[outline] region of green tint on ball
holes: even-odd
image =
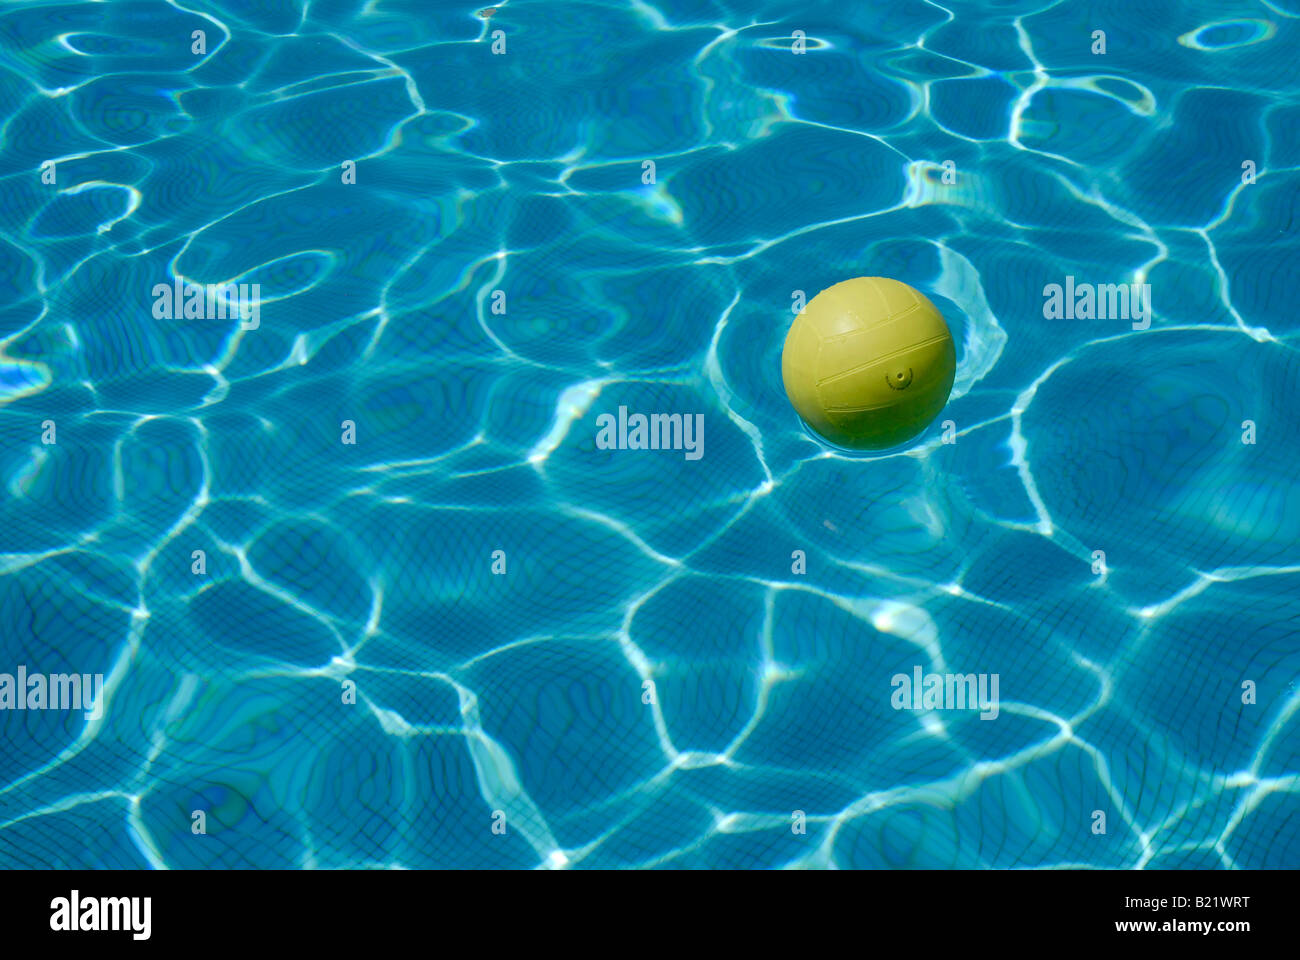
[[[922,293],[899,281],[877,277],[859,277],[835,284],[814,297],[795,320],[787,336],[782,357],[782,374],[786,392],[797,413],[812,429],[832,443],[856,450],[879,450],[899,445],[919,435],[946,405],[955,377],[956,357],[952,336],[939,311]]]

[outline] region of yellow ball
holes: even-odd
[[[953,338],[939,311],[922,293],[899,281],[878,277],[859,277],[835,284],[816,295],[795,320],[787,336],[782,357],[782,374],[786,392],[797,413],[813,430],[834,444],[857,450],[881,450],[901,444],[920,434],[946,405],[954,380],[956,360]]]

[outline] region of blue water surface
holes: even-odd
[[[116,1],[6,3],[0,14],[0,672],[103,674],[103,710],[0,710],[0,865],[7,867],[1300,867],[1300,258],[1300,3],[1164,0],[840,3],[508,0],[491,9],[427,0]],[[926,293],[957,339],[957,382],[941,420],[905,448],[862,457],[827,448],[803,430],[781,387],[780,349],[800,298],[860,274],[898,278]],[[997,718],[966,709],[895,709],[893,677],[915,670],[999,677]],[[596,419],[619,410],[703,417],[703,451],[603,449]],[[1151,319],[1045,316],[1044,288],[1076,283],[1150,285]],[[257,283],[259,320],[158,315],[156,285]]]

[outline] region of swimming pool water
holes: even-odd
[[[1297,213],[1300,209],[1300,8],[1294,0],[832,4],[508,0],[491,9],[443,2],[153,3],[7,3],[0,17],[0,673],[103,674],[103,710],[0,710],[0,864],[9,867],[1300,867],[1300,462]],[[957,384],[939,422],[901,451],[849,457],[804,432],[781,389],[780,349],[800,299],[859,274],[899,278],[935,301],[958,342]],[[998,677],[998,713],[894,707],[894,678],[915,671]],[[600,417],[621,411],[700,422],[698,455],[600,442]],[[1068,283],[1148,285],[1150,316],[1048,315],[1047,289]],[[177,283],[256,285],[257,317],[159,307]]]

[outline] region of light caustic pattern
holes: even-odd
[[[0,13],[0,192],[0,671],[104,673],[104,715],[45,710],[0,713],[0,863],[6,866],[1294,867],[1300,864],[1300,427],[1296,419],[1300,9],[1294,1],[945,4],[502,3],[495,15],[428,1],[188,6],[124,0],[110,4],[9,4]],[[782,394],[779,356],[793,297],[863,273],[905,279],[940,306],[959,344],[950,445],[935,426],[903,453],[850,459],[806,436]],[[597,448],[595,418],[620,408],[704,416],[704,456]],[[890,677],[914,669],[1000,676],[1000,715],[892,709]],[[155,283],[260,283],[262,324],[152,316]],[[1065,281],[1151,284],[1153,319],[1044,319],[1043,287]]]

